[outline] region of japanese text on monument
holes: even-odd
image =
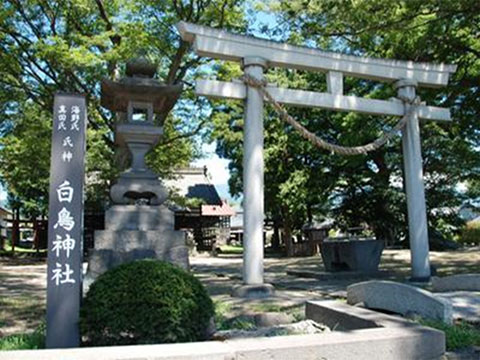
[[[56,94],[54,102],[54,111],[50,176],[48,247],[47,286],[47,347],[64,347],[77,346],[79,342],[78,323],[78,315],[81,297],[82,273],[83,204],[86,119],[86,104],[84,96],[72,94]]]

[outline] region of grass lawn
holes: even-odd
[[[434,328],[440,330],[444,332],[446,337],[446,346],[449,351],[455,350],[471,346],[480,346],[480,329],[475,327],[472,325],[464,322],[460,322],[453,325],[449,325],[439,321],[431,320],[424,320],[419,321],[422,325]]]
[[[45,347],[45,330],[44,326],[41,326],[32,333],[26,333],[10,335],[2,338],[0,338],[0,351],[13,350],[41,349]]]

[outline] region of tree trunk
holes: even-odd
[[[283,224],[283,237],[285,245],[287,258],[288,257],[294,257],[293,240],[292,233],[292,229],[289,218],[285,218]]]
[[[311,224],[313,224],[313,219],[312,204],[307,204],[307,222]]]
[[[37,219],[36,216],[33,220],[33,239],[34,249],[36,250],[37,256],[39,253],[39,228]]]
[[[272,240],[271,245],[273,250],[278,250],[280,246],[280,242],[279,225],[278,217],[275,217],[274,220],[274,224]]]

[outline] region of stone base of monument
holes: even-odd
[[[275,293],[275,289],[272,284],[252,284],[250,285],[246,284],[237,286],[232,289],[232,296],[237,297],[250,299],[254,299],[267,298],[273,296]]]
[[[168,262],[188,270],[189,266],[188,251],[184,231],[174,231],[174,213],[165,206],[129,205],[115,205],[105,213],[105,224],[106,230],[95,231],[95,244],[89,255],[88,270],[85,280],[85,291],[94,279],[108,270],[121,264],[136,260],[149,258],[161,260]]]
[[[344,239],[327,239],[322,242],[321,247],[321,254],[326,271],[334,272],[341,271],[355,271],[363,273],[373,273],[377,272],[384,246],[384,241],[375,239],[355,239],[348,238]]]

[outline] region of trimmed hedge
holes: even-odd
[[[186,342],[204,340],[211,320],[214,315],[214,306],[203,285],[191,274],[179,268],[167,263],[153,260],[140,260],[118,266],[101,275],[91,286],[82,305],[80,327],[87,344],[91,346],[141,344]]]

